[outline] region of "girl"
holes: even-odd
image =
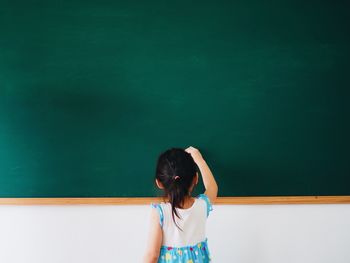
[[[205,263],[210,261],[209,253],[205,231],[206,219],[212,209],[211,204],[217,198],[218,187],[212,173],[199,151],[195,147],[190,147],[185,150],[178,148],[173,148],[166,151],[159,156],[156,169],[156,184],[159,188],[164,190],[165,197],[167,201],[159,204],[152,204],[151,219],[151,225],[148,246],[144,259],[144,263],[169,263],[173,262],[196,263]],[[202,176],[205,188],[205,193],[193,198],[191,194],[194,187],[198,182],[198,174],[196,168],[197,164]]]

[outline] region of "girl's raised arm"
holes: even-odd
[[[211,202],[214,202],[216,199],[218,191],[218,186],[212,173],[209,167],[199,151],[199,150],[191,146],[185,150],[185,151],[191,154],[192,157],[199,168],[202,176],[204,185],[206,190],[205,193],[207,195]]]

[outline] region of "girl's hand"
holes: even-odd
[[[196,164],[197,164],[203,160],[203,158],[201,154],[198,149],[195,148],[191,146],[185,149],[185,151],[189,153],[190,153]]]

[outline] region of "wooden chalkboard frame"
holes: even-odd
[[[0,205],[146,205],[155,202],[163,201],[161,200],[163,199],[154,197],[147,197],[119,198],[121,197],[114,198],[105,197],[101,198],[0,198]],[[279,204],[350,204],[350,196],[258,196],[256,197],[218,197],[215,204],[220,205],[238,205]]]

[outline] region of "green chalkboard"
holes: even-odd
[[[185,147],[192,145],[200,149],[218,180],[221,196],[332,195],[350,195],[350,121],[350,30],[349,1],[262,1],[258,0],[244,1],[101,1],[32,1],[0,0],[0,197],[138,197],[155,195],[153,180],[157,155],[169,147]]]

